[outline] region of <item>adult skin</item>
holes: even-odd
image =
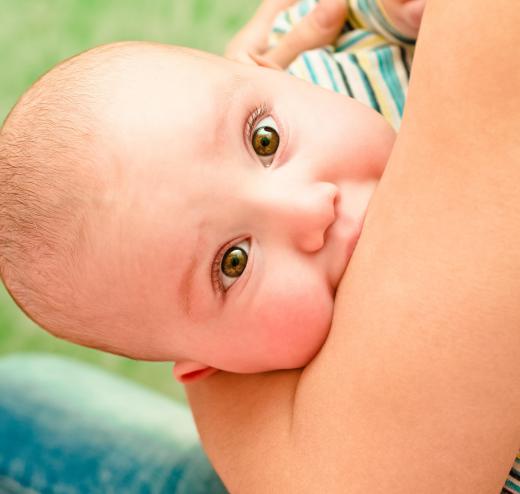
[[[404,122],[387,169],[369,210],[363,233],[337,294],[335,318],[327,343],[307,369],[248,376],[220,373],[205,381],[188,386],[188,393],[205,447],[215,467],[232,493],[383,492],[387,494],[428,493],[499,493],[520,444],[520,387],[515,385],[520,368],[517,350],[520,346],[520,152],[520,58],[509,51],[520,44],[520,11],[507,0],[429,0],[423,20]]]

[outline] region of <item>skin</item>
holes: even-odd
[[[313,10],[311,14],[307,16],[290,31],[273,50],[268,50],[268,36],[277,15],[284,10],[295,4],[299,0],[263,0],[251,20],[235,35],[226,48],[226,57],[252,64],[260,58],[267,64],[282,68],[287,67],[301,52],[331,43],[336,37],[343,26],[347,11],[347,4],[345,0],[321,0]]]
[[[230,492],[345,493],[383,492],[392,494],[499,493],[520,445],[520,388],[514,385],[520,366],[517,354],[520,343],[518,299],[520,295],[520,144],[517,131],[520,125],[520,60],[507,49],[518,44],[520,15],[507,0],[494,1],[492,10],[486,0],[429,0],[421,28],[405,117],[391,157],[368,212],[361,238],[337,293],[334,320],[327,342],[306,369],[247,376],[222,373],[186,387],[206,450]]]
[[[426,0],[380,0],[381,6],[388,18],[400,33],[408,37],[413,39],[417,38],[426,2]]]
[[[81,275],[85,306],[100,307],[99,317],[110,330],[103,335],[105,346],[135,358],[177,361],[176,374],[180,380],[204,376],[214,368],[237,372],[253,372],[303,366],[314,356],[325,340],[330,327],[335,292],[358,237],[369,200],[382,172],[396,136],[380,115],[353,100],[322,90],[278,71],[241,64],[206,54],[159,45],[122,45],[131,56],[100,89],[111,95],[98,111],[99,124],[113,162],[99,171],[107,185],[99,214],[92,218],[88,247],[81,262],[90,268]],[[260,158],[252,147],[246,123],[258,106],[266,111],[254,124],[257,128],[266,125],[277,128],[281,143],[273,156]],[[231,246],[239,244],[249,253],[246,268],[240,277],[225,279],[220,270],[221,256]]]

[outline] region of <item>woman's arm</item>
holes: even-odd
[[[520,46],[520,13],[506,0],[458,0],[430,0],[424,15],[403,126],[385,176],[370,207],[364,230],[337,296],[335,317],[331,333],[319,356],[304,370],[252,376],[220,375],[187,388],[206,450],[231,492],[331,492],[440,493],[498,493],[520,444],[520,388],[514,384],[520,369],[520,305],[520,60],[513,47]]]

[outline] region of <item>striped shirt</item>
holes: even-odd
[[[501,494],[516,494],[520,493],[520,452],[516,458],[512,468],[501,492]]]
[[[406,37],[399,33],[390,23],[380,7],[377,0],[349,0],[348,17],[342,30],[334,44],[317,49],[304,52],[289,66],[288,71],[295,76],[336,92],[350,96],[380,112],[395,129],[399,128],[402,117],[415,44],[415,40]],[[302,0],[293,7],[280,14],[274,24],[270,41],[272,47],[317,4],[317,0]]]
[[[289,66],[288,71],[295,76],[336,92],[350,96],[380,112],[395,129],[399,128],[401,122],[410,74],[410,69],[416,41],[406,37],[399,33],[384,14],[378,0],[349,0],[348,18],[335,44],[304,52]],[[285,34],[309,12],[316,5],[318,0],[302,0],[293,7],[279,15],[275,22],[270,38],[270,45],[275,46]],[[500,494],[520,494],[520,489],[520,453],[519,453]]]

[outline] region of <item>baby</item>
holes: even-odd
[[[331,323],[334,295],[358,237],[368,201],[383,171],[394,140],[394,131],[380,115],[354,100],[309,84],[282,72],[234,62],[197,51],[149,43],[122,43],[97,48],[62,63],[34,84],[10,113],[0,134],[0,273],[6,286],[23,311],[54,335],[89,346],[139,359],[176,361],[175,374],[183,382],[221,369],[234,372],[255,372],[304,366],[324,342]]]
[[[53,334],[84,345],[140,359],[176,361],[175,376],[184,383],[221,369],[234,372],[256,372],[305,366],[322,345],[330,327],[335,291],[356,243],[369,200],[386,164],[395,134],[380,115],[353,100],[302,82],[281,72],[237,63],[197,51],[150,43],[120,43],[96,48],[62,63],[45,75],[22,97],[5,122],[0,135],[0,275],[15,300],[30,317]]]

